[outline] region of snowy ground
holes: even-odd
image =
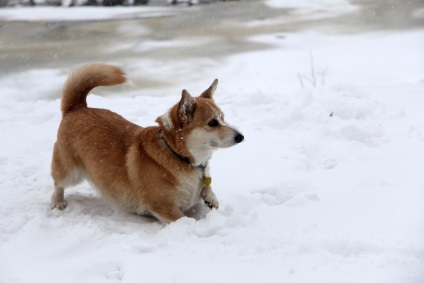
[[[90,95],[88,105],[110,109],[141,125],[152,125],[154,120],[179,99],[181,89],[186,88],[193,94],[199,94],[216,77],[220,79],[216,100],[226,114],[226,120],[239,128],[246,138],[242,144],[216,153],[212,161],[213,186],[220,202],[220,209],[209,212],[201,205],[194,214],[200,220],[185,218],[166,226],[145,218],[127,214],[103,200],[87,183],[64,192],[70,206],[64,211],[50,210],[49,204],[52,187],[49,171],[51,152],[60,118],[60,89],[70,69],[38,69],[0,76],[0,191],[0,282],[326,282],[424,283],[424,53],[424,30],[404,30],[346,35],[330,35],[315,31],[273,33],[249,38],[253,42],[271,44],[276,48],[230,56],[187,78],[182,86],[157,88],[152,96],[138,96],[138,86],[134,83],[117,90],[120,94],[106,96]],[[160,68],[161,75],[170,77],[184,63],[196,68],[198,63],[189,60]],[[124,69],[137,70],[141,64],[137,60],[121,62]],[[311,57],[317,82],[315,88],[311,84]],[[129,78],[137,82],[136,73],[129,73]]]

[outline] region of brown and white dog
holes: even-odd
[[[54,182],[54,192],[52,196],[51,208],[65,209],[67,205],[64,196],[64,189],[77,184],[87,178],[102,194],[128,211],[142,215],[152,215],[164,223],[172,222],[184,216],[184,212],[190,209],[202,199],[212,208],[218,208],[218,201],[211,188],[208,163],[215,149],[229,147],[241,142],[245,138],[239,132],[225,123],[223,113],[214,102],[213,97],[218,81],[214,81],[212,85],[199,96],[194,98],[187,91],[183,89],[181,100],[165,114],[157,118],[158,126],[144,128],[130,122],[119,115],[108,110],[87,107],[86,97],[94,87],[120,84],[126,81],[125,73],[119,67],[103,64],[89,64],[81,67],[72,73],[64,85],[61,106],[63,115],[53,153],[51,172]]]

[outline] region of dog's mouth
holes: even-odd
[[[244,139],[242,138],[240,138],[240,139],[236,141],[237,140],[227,140],[219,142],[215,141],[211,141],[209,144],[210,147],[214,149],[222,148],[226,148],[231,147],[239,143]]]
[[[214,148],[218,148],[219,146],[219,144],[215,141],[211,141],[209,145]]]

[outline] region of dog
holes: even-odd
[[[64,85],[61,103],[62,118],[58,131],[57,140],[54,146],[51,167],[51,175],[54,182],[54,189],[50,207],[62,210],[68,206],[64,196],[64,189],[76,185],[86,179],[106,197],[129,212],[154,217],[166,224],[185,216],[184,213],[202,200],[211,208],[217,209],[219,205],[217,198],[212,190],[209,164],[212,154],[216,149],[230,147],[243,141],[244,137],[240,132],[226,124],[223,113],[212,99],[218,84],[218,79],[198,97],[192,97],[186,90],[182,91],[181,99],[164,114],[156,119],[157,126],[141,127],[106,109],[89,108],[85,99],[92,89],[98,86],[110,86],[126,82],[126,76],[123,70],[116,66],[94,63],[85,65],[75,70],[68,78]]]

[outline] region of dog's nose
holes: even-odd
[[[244,136],[242,134],[238,133],[235,137],[235,142],[238,143],[242,142],[244,140]]]

